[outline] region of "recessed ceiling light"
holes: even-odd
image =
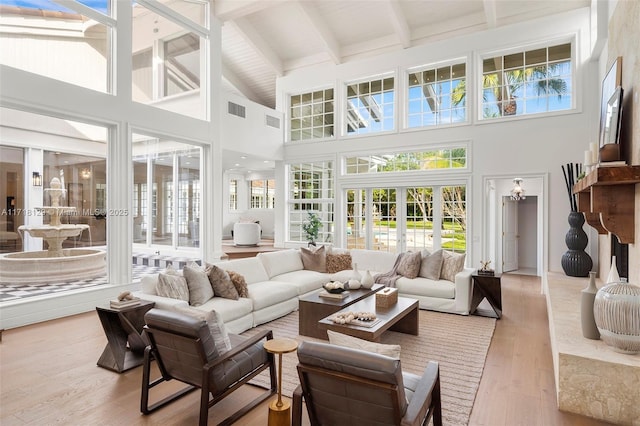
[[[240,156],[241,159],[246,159],[247,157],[243,155],[244,156]]]
[[[238,163],[236,163],[235,166],[238,167],[241,165]]]
[[[269,160],[265,160],[262,162],[266,163],[269,163]]]

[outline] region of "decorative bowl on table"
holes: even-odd
[[[323,289],[329,293],[334,294],[339,294],[345,291],[346,289],[343,283],[338,281],[333,281],[323,285]]]

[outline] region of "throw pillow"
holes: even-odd
[[[419,276],[433,280],[439,280],[442,268],[443,260],[443,250],[440,249],[431,254],[427,251],[423,249]]]
[[[207,267],[211,269],[209,273],[209,280],[214,292],[214,296],[217,296],[229,299],[237,300],[239,296],[238,292],[232,282],[227,272],[216,266],[207,264]]]
[[[323,273],[327,272],[326,261],[326,257],[325,246],[321,246],[315,249],[310,249],[301,246],[300,251],[303,264],[305,270],[309,270]]]
[[[401,349],[400,345],[382,344],[368,341],[340,333],[329,330],[327,330],[330,344],[349,348],[358,349],[383,355],[396,359],[400,359],[400,353]]]
[[[212,336],[218,355],[231,349],[231,344],[225,324],[220,315],[217,311],[205,311],[189,306],[179,306],[175,308],[177,312],[188,315],[203,321],[206,321]]]
[[[194,262],[191,262],[183,268],[183,275],[186,280],[189,292],[189,304],[193,306],[199,306],[203,304],[214,296],[214,292],[209,280],[207,273],[204,268]]]
[[[407,278],[412,279],[416,278],[419,274],[421,265],[422,257],[421,252],[407,252],[403,254],[397,268],[397,273]]]
[[[245,298],[249,298],[248,290],[248,286],[244,277],[244,276],[234,271],[227,270],[226,272],[228,273],[231,280],[238,293],[239,297]]]
[[[186,280],[183,276],[172,273],[165,272],[158,275],[158,281],[156,287],[156,292],[158,296],[166,297],[185,301],[189,302],[189,291]]]
[[[465,253],[459,254],[447,251],[443,251],[443,262],[441,271],[440,278],[448,281],[455,282],[455,275],[460,272],[464,269]]]
[[[352,269],[351,268],[352,259],[350,254],[326,254],[326,273],[335,273],[344,270]]]

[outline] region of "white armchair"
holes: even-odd
[[[261,237],[261,228],[260,224],[256,223],[246,223],[238,222],[234,224],[233,231],[233,237],[234,245],[239,246],[256,246],[259,244]]]

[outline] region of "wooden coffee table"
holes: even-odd
[[[380,284],[374,284],[371,289],[366,289],[350,290],[348,295],[343,299],[332,299],[320,297],[318,292],[308,296],[304,297],[299,300],[299,334],[302,335],[327,340],[328,338],[326,330],[318,327],[318,321],[325,317],[372,295],[385,287]]]
[[[335,324],[330,318],[334,315],[329,315],[318,322],[318,327],[324,330],[328,329],[345,334],[371,341],[378,342],[383,332],[390,330],[415,335],[419,335],[419,304],[417,300],[403,297],[398,297],[398,302],[389,308],[376,308],[375,299],[375,295],[372,295],[337,312],[338,313],[350,311],[357,312],[374,312],[379,319],[382,319],[371,327],[360,326],[345,324]]]

